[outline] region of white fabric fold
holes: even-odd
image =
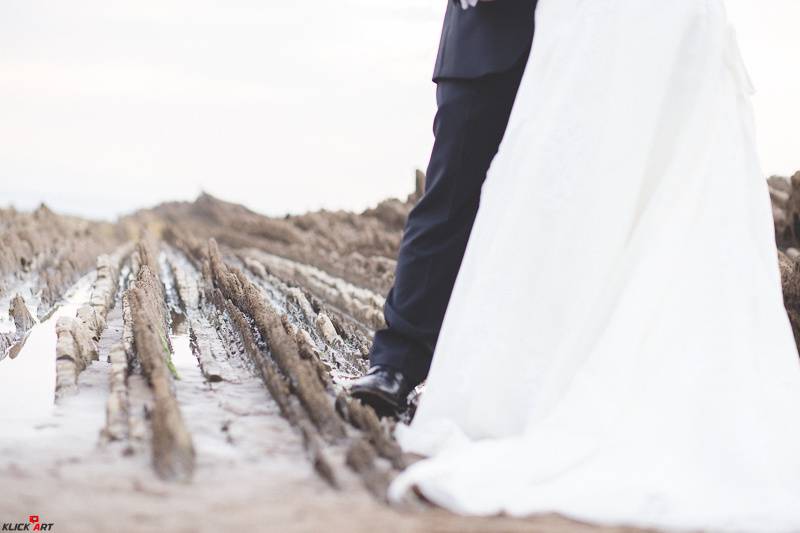
[[[397,438],[405,450],[430,456],[402,473],[389,490],[394,499],[414,485],[433,501],[461,514],[526,514],[555,512],[587,521],[674,529],[775,532],[800,530],[800,362],[783,304],[768,189],[758,164],[750,105],[751,84],[720,0],[539,0],[533,48],[504,139],[484,185],[480,208],[440,335],[426,389],[412,425],[398,428]]]

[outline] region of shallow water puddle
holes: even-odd
[[[89,300],[95,272],[83,277],[70,288],[56,310],[48,319],[33,326],[22,349],[14,359],[7,357],[0,361],[0,420],[23,419],[35,419],[45,417],[51,414],[54,406],[55,392],[56,345],[57,339],[55,326],[59,318],[67,316],[74,317],[79,307]]]
[[[202,373],[199,368],[197,360],[191,349],[190,342],[190,338],[188,334],[177,334],[171,336],[171,341],[174,353],[172,355],[172,362],[177,373],[177,379],[183,381],[185,380],[194,381],[199,378],[202,384],[203,378]]]

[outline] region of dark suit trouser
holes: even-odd
[[[370,357],[371,365],[382,364],[401,370],[413,384],[423,381],[427,375],[445,312],[465,250],[478,207],[481,188],[488,169],[504,133],[527,58],[526,54],[511,70],[474,79],[441,79],[437,81],[437,112],[434,123],[435,141],[427,171],[424,195],[410,213],[405,228],[397,264],[395,282],[387,297],[384,310],[387,327],[376,333]]]

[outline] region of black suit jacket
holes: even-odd
[[[441,78],[471,79],[508,70],[525,54],[530,51],[534,30],[534,11],[537,0],[496,0],[489,2],[479,2],[477,6],[464,10],[453,2],[449,0],[444,22],[433,78],[435,82]]]

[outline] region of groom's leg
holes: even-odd
[[[525,63],[524,59],[511,71],[471,80],[440,80],[437,86],[438,109],[434,123],[435,142],[427,171],[425,193],[408,217],[397,262],[395,282],[387,297],[384,312],[388,327],[376,333],[370,358],[372,365],[381,364],[400,370],[414,384],[421,382],[427,375],[443,318],[478,208],[481,186],[504,133]]]

